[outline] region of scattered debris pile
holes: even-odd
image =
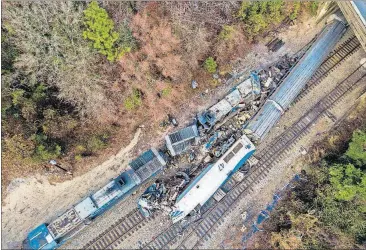
[[[265,102],[268,97],[274,92],[298,60],[299,56],[290,57],[285,54],[280,60],[273,64],[256,71],[252,71],[249,78],[244,79],[228,94],[220,101],[208,109],[198,114],[194,124],[174,132],[166,136],[167,146],[166,152],[173,156],[168,166],[181,169],[173,177],[162,180],[158,180],[149,187],[145,191],[138,200],[138,208],[145,217],[151,216],[155,211],[161,210],[169,214],[173,209],[173,207],[181,194],[190,182],[196,176],[211,163],[218,159],[242,136],[243,128]],[[253,161],[248,161],[241,169],[238,174],[243,175],[247,173],[251,167],[256,164],[253,157]],[[183,222],[186,224],[196,221],[201,217],[199,209]],[[169,115],[166,124],[177,126],[178,124],[174,118]],[[189,167],[183,171],[181,166],[188,163]],[[196,82],[192,80],[192,88],[196,87]]]
[[[146,217],[151,216],[155,211],[160,210],[165,211],[169,213],[172,209],[171,208],[174,204],[179,195],[187,184],[189,183],[190,179],[187,173],[183,172],[177,172],[173,178],[162,180],[158,180],[146,189],[146,190],[141,196],[138,201],[138,207],[142,214]]]
[[[277,62],[273,65],[264,68],[259,71],[258,73],[260,80],[262,91],[271,90],[273,90],[269,92],[271,92],[277,88],[279,84],[290,71],[292,67],[296,64],[299,58],[298,56],[292,57],[290,57],[286,54]]]

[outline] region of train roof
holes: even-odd
[[[299,61],[289,73],[280,85],[257,113],[254,118],[250,120],[246,127],[246,129],[252,132],[256,138],[262,140],[267,135],[270,130],[278,121],[285,110],[289,108],[296,98],[300,93],[319,67],[324,61],[334,47],[345,31],[346,28],[342,21],[334,20],[333,22],[327,25],[319,35],[316,40]]]
[[[30,232],[27,237],[23,243],[23,249],[52,249],[56,248],[57,243],[55,242],[46,225],[47,224],[41,224]]]
[[[198,130],[196,125],[192,125],[185,128],[179,130],[170,134],[165,137],[167,147],[169,150],[172,156],[178,155],[186,150],[192,145],[197,142],[197,139],[199,136]]]
[[[193,181],[179,196],[175,205],[176,209],[171,214],[174,223],[183,218],[187,215],[199,205],[204,205],[207,201],[226,180],[234,172],[245,163],[245,161],[255,152],[255,147],[249,139],[244,135],[236,142],[233,145],[217,162],[206,167],[203,172],[198,175]]]
[[[99,190],[92,195],[91,196],[92,199],[98,207],[99,208],[103,207],[105,205],[113,200],[119,198],[129,192],[137,184],[132,176],[134,175],[134,173],[132,169],[131,169],[124,172],[119,176],[108,183]]]
[[[134,169],[136,174],[140,180],[142,182],[149,178],[158,172],[163,169],[163,168],[166,164],[166,161],[164,159],[155,148],[151,148],[151,149],[145,152],[139,156],[139,157],[132,161],[130,163],[131,168]]]
[[[87,197],[79,203],[74,207],[79,217],[83,220],[90,216],[92,214],[97,211],[97,208],[95,204],[90,197]]]
[[[78,214],[74,208],[71,208],[61,215],[56,219],[49,224],[47,228],[53,236],[54,239],[58,239],[70,232],[82,223],[82,219],[78,216]]]
[[[220,120],[229,113],[232,109],[233,108],[229,102],[224,98],[225,99],[223,99],[214,105],[210,108],[208,109],[215,117],[216,121]]]

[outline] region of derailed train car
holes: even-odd
[[[244,135],[236,141],[226,153],[213,164],[208,165],[187,187],[178,197],[173,210],[170,214],[171,220],[175,223],[183,219],[194,210],[204,205],[215,193],[239,168],[243,166],[246,161],[252,156],[255,151],[255,145]]]
[[[226,116],[231,112],[236,109],[238,105],[242,102],[250,101],[258,97],[261,92],[261,88],[258,73],[254,71],[250,73],[250,77],[245,80],[232,89],[233,90],[220,101],[208,109],[202,112],[197,115],[198,121],[203,127],[207,130],[211,129],[214,125]]]
[[[267,100],[265,104],[248,124],[243,126],[243,133],[249,133],[251,140],[244,134],[215,164],[207,166],[179,196],[176,200],[173,210],[170,214],[173,223],[180,221],[192,212],[198,209],[206,203],[215,193],[249,158],[254,153],[255,149],[252,141],[258,141],[262,140],[279,119],[284,112],[296,98],[314,73],[337,43],[344,33],[346,28],[344,23],[339,17],[335,16],[331,22],[325,27],[316,40],[271,97]],[[199,122],[209,130],[218,120],[229,114],[232,110],[240,102],[230,102],[229,96],[240,101],[240,84],[234,91],[207,111],[198,117]],[[248,83],[253,84],[254,82],[249,82],[249,78]]]
[[[71,208],[50,223],[42,224],[30,232],[23,245],[24,249],[53,249],[58,247],[88,224],[92,220],[129,194],[142,183],[162,170],[166,163],[164,156],[155,149],[151,149],[130,163],[130,168],[99,190]],[[285,80],[257,114],[255,118],[246,126],[245,130],[250,131],[252,138],[262,139],[278,120],[281,115],[302,89],[304,85],[334,46],[344,32],[345,26],[340,20],[335,20],[326,27],[309,50]],[[206,167],[183,191],[177,198],[173,210],[170,215],[174,223],[181,220],[198,207],[204,205],[207,201],[249,158],[255,152],[255,146],[247,136],[242,135],[223,155],[217,162]],[[243,101],[252,99],[260,94],[260,86],[257,73],[253,72],[249,78],[237,86],[222,100],[197,116],[200,125],[209,130],[222,119],[234,110]],[[198,140],[199,136],[197,126],[195,124],[166,136],[167,147],[172,156],[179,155],[185,151]],[[305,76],[300,72],[306,72]]]
[[[152,148],[141,155],[129,164],[129,169],[122,173],[116,178],[112,180],[100,189],[69,209],[65,212],[49,223],[42,224],[31,231],[23,243],[23,249],[54,249],[60,246],[87,225],[95,218],[110,208],[119,201],[123,199],[142,183],[153,176],[160,172],[166,164],[163,154],[159,153],[156,149]]]

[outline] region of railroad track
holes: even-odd
[[[352,36],[344,42],[329,55],[317,70],[313,77],[309,81],[304,91],[297,98],[294,103],[298,102],[302,98],[306,95],[326,77],[337,68],[347,59],[357,51],[361,46],[356,36]]]
[[[364,69],[360,66],[338,85],[327,95],[321,100],[310,110],[288,129],[283,133],[277,139],[264,149],[255,154],[260,160],[255,170],[250,173],[243,181],[234,185],[233,187],[221,201],[214,204],[205,215],[203,219],[194,225],[194,229],[189,233],[176,249],[195,249],[204,243],[207,239],[211,238],[212,233],[216,231],[216,226],[221,224],[230,211],[238,205],[238,201],[242,195],[253,191],[252,186],[267,176],[269,171],[273,167],[287,155],[296,142],[309,132],[309,129],[314,122],[322,116],[328,116],[328,110],[342,99],[347,92],[362,84],[366,87],[366,74]],[[164,249],[168,248],[178,240],[179,234],[174,234],[173,230],[168,229],[143,247],[150,249]]]
[[[117,222],[96,238],[83,247],[83,249],[113,249],[115,245],[121,244],[122,241],[127,237],[131,235],[134,231],[143,226],[148,219],[141,215],[138,209],[135,209],[124,217],[118,220]]]
[[[311,125],[322,116],[327,116],[326,111],[340,101],[346,94],[357,86],[364,85],[364,90],[358,95],[360,96],[366,91],[366,75],[365,70],[360,67],[350,75],[324,98],[321,100],[309,111],[284,133],[273,143],[265,150],[262,151],[256,156],[261,158],[252,179],[247,179],[251,183],[242,183],[247,181],[245,180],[236,186],[231,192],[230,197],[227,203],[233,201],[231,205],[224,204],[219,207],[219,205],[208,214],[195,228],[184,240],[177,249],[196,249],[206,241],[216,230],[215,226],[222,223],[219,222],[230,212],[229,208],[233,208],[237,206],[241,196],[247,191],[251,184],[257,183],[256,179],[263,180],[271,168],[284,158],[298,141],[309,132]]]
[[[124,240],[137,230],[146,224],[146,222],[152,218],[144,218],[136,208],[131,213],[120,219],[114,224],[94,239],[86,244],[82,249],[103,249],[114,248],[120,244]],[[343,43],[336,49],[332,53],[322,64],[308,83],[308,87],[302,93],[297,100],[299,100],[318,84],[331,72],[335,69],[343,62],[360,48],[360,44],[354,35]],[[179,235],[183,229],[181,226],[174,225],[171,232],[169,233],[169,237],[163,236],[163,242],[171,241],[170,239],[175,235]],[[236,185],[231,180],[226,185],[231,186]]]

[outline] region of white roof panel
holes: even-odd
[[[240,102],[241,100],[241,96],[239,90],[235,89],[235,90],[228,94],[225,98],[231,105],[233,107],[237,106]]]
[[[232,107],[229,102],[225,99],[222,100],[210,108],[209,109],[212,113],[213,114],[215,115],[216,121],[220,120],[220,119],[228,114],[232,109]]]
[[[113,180],[110,182],[98,191],[92,195],[92,199],[94,200],[96,204],[99,208],[106,204],[118,196],[121,195],[122,192],[118,187],[114,180]]]
[[[178,198],[175,206],[175,210],[170,214],[174,223],[182,219],[187,215],[198,205],[204,205],[207,201],[218,189],[225,181],[238,164],[244,159],[249,157],[255,151],[255,147],[245,135],[244,135],[214,164],[207,167],[187,188]]]
[[[74,207],[80,218],[83,220],[89,216],[97,210],[97,209],[94,203],[91,199],[92,198],[88,197],[76,205]]]
[[[248,94],[252,92],[253,88],[252,83],[250,78],[247,79],[241,83],[236,87],[238,89],[242,96],[243,97],[247,96]]]

